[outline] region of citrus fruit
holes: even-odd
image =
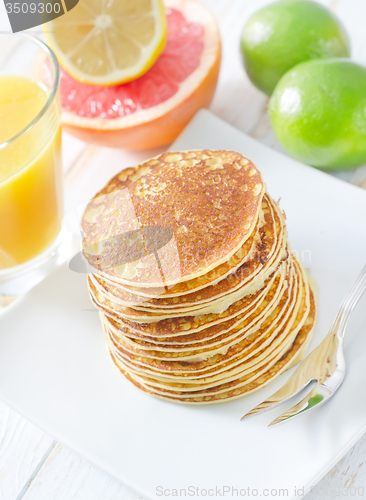
[[[327,169],[343,169],[355,167],[366,163],[366,68],[354,63],[347,59],[312,60],[300,64],[284,75],[276,87],[269,103],[269,111],[275,133],[285,150],[297,159],[316,167]]]
[[[96,85],[112,85],[129,81],[145,73],[154,63],[164,48],[166,37],[166,21],[163,0],[111,0],[107,1],[93,0],[82,0],[68,13],[44,25],[47,41],[56,54],[60,62],[74,78],[79,81]]]
[[[301,62],[313,59],[337,57],[348,57],[350,53],[349,39],[345,30],[339,20],[326,8],[311,0],[280,0],[269,5],[254,13],[244,27],[241,39],[241,50],[244,64],[249,78],[258,89],[269,95],[273,92],[274,88],[282,76],[290,69]]]
[[[211,13],[204,7],[193,0],[168,0],[165,2],[168,30],[166,45],[163,52],[151,69],[139,78],[124,84],[109,87],[84,84],[77,81],[62,68],[60,85],[62,109],[62,122],[66,131],[87,142],[104,146],[131,149],[144,149],[161,146],[172,142],[198,110],[209,105],[214,94],[218,78],[221,55],[220,37],[216,22]]]

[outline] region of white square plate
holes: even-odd
[[[31,421],[94,464],[147,497],[160,498],[161,489],[187,489],[187,496],[198,496],[196,488],[208,490],[205,494],[217,496],[224,493],[223,487],[236,488],[239,494],[266,495],[265,489],[274,490],[270,498],[297,498],[310,489],[341,457],[366,430],[366,326],[365,301],[352,318],[346,340],[347,377],[338,394],[327,404],[311,413],[277,427],[267,428],[267,424],[284,409],[278,409],[244,422],[238,421],[242,415],[282,385],[289,376],[289,372],[258,392],[233,402],[197,407],[172,404],[141,393],[122,377],[109,359],[99,319],[88,298],[85,276],[71,272],[65,264],[16,304],[8,308],[0,319],[0,398]],[[319,283],[319,315],[312,348],[317,345],[327,332],[343,296],[360,271],[366,259],[366,192],[299,163],[254,141],[206,111],[200,111],[171,149],[230,149],[239,151],[253,160],[262,172],[270,194],[276,199],[281,198],[281,205],[287,216],[290,242]],[[225,490],[225,497],[237,496],[237,492]],[[288,489],[287,495],[279,490]]]

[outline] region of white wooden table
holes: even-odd
[[[140,496],[58,443],[42,431],[0,402],[0,500],[113,500],[118,499],[137,500]],[[281,150],[272,130],[266,109],[268,99],[253,87],[246,76],[241,63],[239,48],[239,39],[241,28],[252,12],[270,2],[269,0],[203,0],[214,13],[219,21],[223,44],[223,60],[219,84],[211,109],[215,113],[241,130],[273,148]],[[141,161],[157,153],[157,150],[134,153],[108,150],[102,152],[103,156],[114,160],[101,162],[95,157],[101,153],[95,148],[86,145],[64,134],[64,157],[67,210],[87,199],[112,175],[118,170]],[[366,495],[366,438],[365,435],[314,488],[306,497],[307,500],[333,499],[339,496],[351,496],[354,487],[364,486]],[[337,13],[344,23],[351,37],[353,59],[366,66],[366,0],[319,0]],[[366,166],[353,171],[336,174],[343,179],[366,188]]]

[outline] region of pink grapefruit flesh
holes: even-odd
[[[67,74],[65,70],[61,69],[61,101],[63,114],[63,123],[67,131],[88,142],[105,146],[133,149],[143,149],[160,146],[173,141],[199,108],[209,106],[217,84],[220,62],[220,40],[215,20],[205,8],[193,0],[168,0],[166,9],[168,28],[167,42],[163,52],[154,65],[142,77],[127,83],[109,87],[97,86],[80,83]]]

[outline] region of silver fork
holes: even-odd
[[[277,424],[320,406],[328,401],[336,392],[344,380],[346,369],[346,365],[343,350],[343,343],[346,327],[351,313],[366,289],[366,265],[342,302],[340,309],[328,334],[318,347],[305,358],[291,377],[277,392],[244,415],[241,420],[245,419],[256,414],[273,408],[288,400],[307,387],[311,382],[317,383],[301,401],[272,421],[269,426]]]

